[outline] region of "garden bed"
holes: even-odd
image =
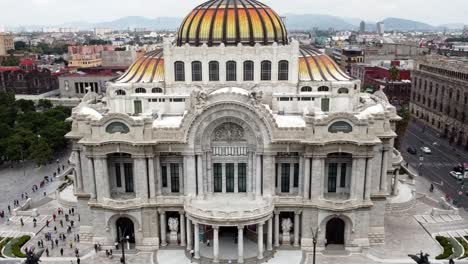
[[[456,240],[462,245],[464,249],[464,253],[463,256],[460,257],[460,259],[463,259],[468,257],[468,243],[461,237],[457,237]]]
[[[453,255],[454,253],[453,246],[449,239],[449,238],[441,236],[436,236],[436,239],[442,247],[443,248],[443,252],[440,255],[436,256],[437,261],[438,260],[443,259],[447,259]]]
[[[15,238],[11,240],[6,244],[4,252],[5,256],[13,258],[26,258],[26,256],[21,250],[21,249],[31,238],[32,237],[26,235],[21,237]]]

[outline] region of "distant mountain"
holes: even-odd
[[[160,17],[153,19],[143,17],[135,16],[124,17],[113,21],[107,22],[97,23],[93,25],[93,27],[104,28],[120,29],[124,29],[131,28],[129,29],[139,28],[143,28],[157,30],[173,30],[180,26],[181,22],[182,22],[182,18],[174,17]]]
[[[415,30],[428,31],[433,30],[436,28],[434,26],[424,23],[416,21],[398,18],[387,18],[383,20],[383,21],[385,25],[385,31],[400,30],[404,31],[409,30]]]
[[[443,24],[438,27],[441,28],[446,28],[450,30],[457,30],[462,29],[464,28],[464,24],[462,23],[452,23],[450,24]]]
[[[354,29],[357,27],[352,24],[347,22],[343,19],[338,17],[328,15],[312,14],[305,14],[301,15],[293,14],[285,14],[286,20],[286,25],[289,30],[310,30],[316,27],[322,30],[328,30],[329,28],[333,28],[336,30],[345,30]]]

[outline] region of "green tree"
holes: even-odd
[[[52,102],[50,100],[44,99],[40,99],[37,106],[40,108],[45,109],[49,109],[53,107]]]
[[[27,49],[27,43],[23,41],[18,41],[14,42],[14,44],[15,50],[23,50]]]
[[[37,109],[35,109],[35,105],[33,101],[29,100],[28,100],[21,99],[16,101],[16,105],[17,105],[20,111],[25,112],[33,112]]]
[[[44,165],[48,164],[46,163],[53,158],[53,151],[49,144],[41,137],[36,142],[32,144],[29,150],[29,158],[35,162],[38,166]]]
[[[409,111],[407,107],[402,107],[398,112],[398,114],[402,119],[396,123],[396,131],[397,137],[395,141],[395,148],[399,149],[399,148],[401,144],[401,140],[404,136],[406,132],[409,123],[411,119],[411,116]]]
[[[15,56],[11,55],[9,56],[5,59],[3,60],[2,65],[3,66],[19,66],[20,62],[18,58],[14,57]]]

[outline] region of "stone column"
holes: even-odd
[[[275,184],[274,180],[275,170],[275,157],[276,153],[265,153],[263,157],[263,191],[264,195],[269,196],[270,196],[274,195],[275,191]]]
[[[257,258],[259,259],[263,259],[263,227],[264,223],[259,223],[258,225],[257,223],[258,240],[258,253]]]
[[[166,221],[166,216],[165,211],[160,211],[160,224],[161,242],[161,246],[165,247],[166,245],[167,247],[166,230],[167,230],[166,227],[167,222]]]
[[[213,182],[213,171],[212,166],[213,168],[212,159],[212,154],[209,150],[207,153],[206,151],[206,168],[207,168],[206,172],[207,184],[207,192],[211,194],[212,194],[214,189]]]
[[[389,147],[385,145],[384,144],[382,151],[382,158],[383,160],[381,169],[380,186],[380,192],[387,193],[387,179],[388,161]]]
[[[392,188],[392,195],[398,195],[399,193],[398,189],[399,181],[399,170],[396,170],[394,176],[394,180]]]
[[[279,238],[280,234],[279,227],[280,226],[279,219],[279,212],[274,212],[275,218],[275,237],[274,235],[275,239],[274,244],[275,247],[279,247]]]
[[[312,165],[312,180],[311,182],[312,186],[311,191],[312,189],[312,197],[315,198],[323,198],[324,196],[324,186],[325,176],[327,175],[324,175],[325,169],[325,158],[320,156],[318,156],[313,158]]]
[[[199,225],[200,224],[196,223],[194,225],[194,256],[195,254],[194,258],[196,259],[200,259],[199,244]]]
[[[185,192],[187,195],[194,196],[196,195],[196,172],[197,168],[195,166],[195,156],[193,155],[187,155],[185,156],[184,157],[184,167],[185,165],[184,171],[185,173],[184,178],[186,179]]]
[[[149,176],[148,174],[149,182],[149,193],[150,199],[154,199],[156,196],[156,180],[155,173],[154,160],[154,156],[149,156],[148,159],[148,170]]]
[[[282,184],[282,180],[281,176],[282,166],[283,165],[282,163],[278,163],[276,174],[277,179],[275,180],[277,181],[276,194],[278,195],[282,193],[282,187],[281,189]]]
[[[256,166],[255,185],[255,193],[257,197],[260,197],[261,195],[261,186],[262,168],[262,156],[259,154],[257,154],[256,157]]]
[[[96,185],[97,197],[98,201],[103,201],[103,198],[110,198],[110,192],[109,179],[107,163],[107,158],[104,154],[104,156],[99,156],[95,158],[95,167],[94,165],[95,171]]]
[[[153,164],[155,167],[155,173],[156,191],[156,195],[161,195],[162,193],[162,178],[161,171],[160,160],[159,155],[158,155],[154,157],[154,164]],[[165,178],[165,175],[164,176]]]
[[[135,190],[136,192],[136,197],[142,199],[142,201],[147,201],[148,197],[148,186],[147,169],[146,158],[143,156],[135,156],[134,161],[134,184],[136,188]]]
[[[186,246],[187,251],[190,251],[192,248],[192,228],[191,221],[188,217],[186,220],[187,237],[187,248]]]
[[[219,226],[213,226],[213,262],[215,263],[219,263]]]
[[[298,210],[294,215],[294,242],[293,246],[296,247],[300,246],[299,245],[299,230],[300,226],[299,222],[300,218],[300,213]]]
[[[198,194],[199,196],[203,196],[204,194],[204,185],[203,166],[203,156],[200,154],[198,154],[197,157],[197,176]]]
[[[186,247],[186,241],[185,224],[185,217],[184,212],[180,212],[180,235],[181,239],[180,246],[184,247],[185,245]]]
[[[303,186],[303,198],[308,200],[309,199],[309,195],[310,177],[310,157],[306,156],[304,159],[304,167],[303,171],[304,171],[303,175],[304,179]]]
[[[238,193],[239,191],[239,186],[238,171],[238,167],[239,163],[234,163],[234,193]]]
[[[292,194],[294,193],[294,177],[295,167],[295,163],[290,163],[290,175],[289,180],[290,178],[289,187],[289,193]]]
[[[253,172],[253,163],[254,165],[253,157],[253,153],[249,151],[248,156],[247,174],[247,183],[246,185],[247,189],[247,193],[249,193],[249,194],[253,192],[252,186]]]
[[[244,226],[238,226],[238,263],[244,263],[244,251],[243,234]]]
[[[368,158],[366,172],[365,181],[365,185],[364,196],[366,201],[370,201],[371,191],[371,186],[372,172],[373,162],[373,158]]]
[[[76,161],[75,163],[76,179],[75,178],[76,182],[77,192],[83,192],[83,181],[81,165],[81,154],[79,150],[74,150],[73,153],[74,156]]]
[[[358,159],[354,157],[353,156],[352,162],[352,166],[351,171],[352,169],[351,177],[350,194],[350,198],[352,199],[356,199],[357,197],[357,190],[359,182],[359,176],[360,174],[358,166]]]
[[[303,195],[303,186],[305,173],[304,172],[304,165],[305,161],[304,160],[304,156],[300,156],[299,163],[299,178],[298,191],[297,195],[302,197]]]
[[[88,157],[88,167],[89,181],[90,185],[91,199],[96,200],[97,198],[96,182],[96,178],[94,166],[94,161],[92,157]]]
[[[268,251],[272,251],[273,249],[273,219],[271,216],[268,220],[267,241],[267,249]]]

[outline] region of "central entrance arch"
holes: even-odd
[[[327,222],[326,229],[326,236],[327,246],[330,245],[344,245],[345,237],[345,223],[342,219],[338,218],[333,218]]]
[[[128,241],[131,243],[135,243],[135,234],[133,221],[128,218],[124,217],[117,219],[116,223],[117,237],[117,241],[120,241],[122,237],[128,237],[129,239]]]

